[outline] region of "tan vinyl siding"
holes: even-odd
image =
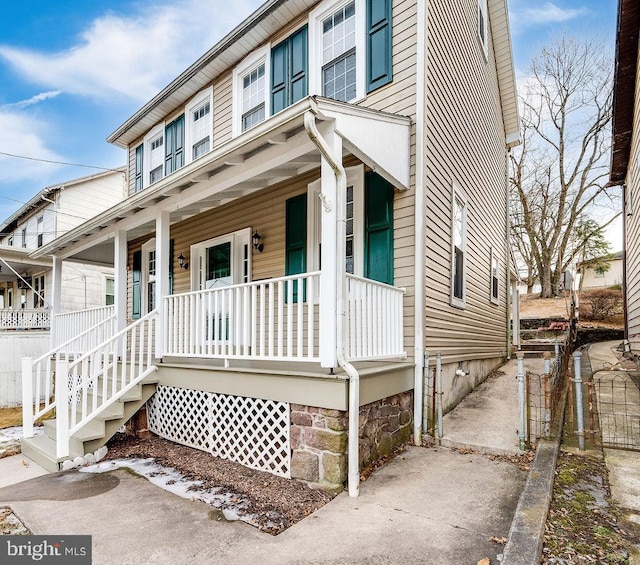
[[[506,290],[507,262],[505,254],[505,216],[506,212],[505,161],[505,143],[494,55],[490,48],[487,62],[476,31],[476,0],[467,0],[452,3],[445,0],[432,0],[428,11],[427,80],[425,127],[426,249],[426,350],[432,354],[441,351],[444,363],[503,356],[506,352]],[[466,246],[466,307],[462,309],[450,306],[451,280],[452,184],[455,180],[467,199]],[[492,247],[500,262],[499,305],[492,304],[490,298],[490,264]]]
[[[640,163],[638,158],[640,150],[640,92],[640,72],[636,79],[633,135],[627,177],[627,191],[632,194],[630,200],[632,205],[631,214],[628,206],[629,200],[627,195],[627,207],[625,219],[626,271],[626,288],[628,337],[632,350],[636,355],[640,354]]]

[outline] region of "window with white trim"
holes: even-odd
[[[22,248],[26,248],[27,246],[27,229],[26,227],[21,229],[21,246]]]
[[[465,308],[466,288],[466,230],[467,206],[466,199],[460,189],[454,183],[452,194],[452,223],[451,262],[451,305],[461,308]]]
[[[38,248],[43,246],[44,224],[44,217],[40,215],[37,219],[37,246]]]
[[[194,97],[193,99],[186,107],[185,113],[186,117],[186,162],[188,163],[206,154],[212,149],[213,143],[213,88],[208,88]]]
[[[145,137],[144,144],[144,180],[144,188],[162,179],[164,175],[164,123],[155,126]]]
[[[490,255],[490,299],[492,303],[497,304],[499,303],[499,280],[500,264],[499,259],[493,248],[491,248]]]
[[[237,135],[252,128],[266,119],[270,114],[268,79],[270,67],[270,43],[245,58],[233,71],[234,90],[233,105],[233,133]]]
[[[15,246],[14,245],[14,238],[13,233],[9,235],[7,239],[7,245],[11,247]]]
[[[156,239],[152,238],[142,245],[142,289],[142,306],[143,310],[142,314],[146,314],[155,309],[156,301]]]
[[[311,94],[317,94],[345,102],[350,102],[364,97],[365,91],[365,5],[364,0],[341,0],[330,2],[322,2],[310,15],[309,39],[310,51],[309,63],[310,69],[309,83]]]
[[[33,289],[33,308],[44,308],[45,302],[45,275],[41,274],[33,277],[32,281]]]
[[[114,277],[105,277],[105,306],[113,305],[115,302],[115,281]]]
[[[485,55],[488,55],[488,17],[487,0],[477,0],[477,34],[483,48]]]

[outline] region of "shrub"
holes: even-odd
[[[623,299],[621,290],[605,289],[599,289],[581,293],[579,310],[581,318],[588,320],[604,320],[612,316],[622,313]]]

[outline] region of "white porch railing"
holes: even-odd
[[[52,350],[35,359],[25,357],[22,361],[23,432],[25,438],[33,437],[33,422],[46,414],[56,407],[56,402],[53,398],[54,382],[52,367],[52,361],[73,359],[99,345],[113,335],[115,328],[115,315],[113,314],[94,325],[80,331],[69,340],[60,344]]]
[[[16,330],[39,329],[50,329],[51,313],[50,309],[20,309],[16,310],[6,309],[0,309],[0,330]]]
[[[213,289],[193,292],[166,297],[164,306],[165,320],[165,337],[164,350],[166,355],[232,359],[299,361],[319,361],[319,349],[317,340],[318,306],[312,298],[318,295],[319,283],[319,271]]]
[[[349,274],[347,274],[347,303],[345,357],[349,360],[376,360],[392,358],[406,357],[406,353],[403,349],[403,297],[406,290]]]
[[[65,359],[57,360],[56,365],[57,384],[56,389],[56,445],[58,457],[68,457],[70,449],[69,443],[72,435],[110,406],[117,401],[157,368],[153,363],[153,347],[155,330],[158,313],[156,309],[114,335],[103,343],[71,362]]]
[[[54,347],[67,342],[87,329],[94,327],[115,315],[115,307],[112,305],[107,306],[57,314],[54,317],[54,328],[53,337],[55,341]],[[101,342],[97,342],[92,345],[96,345]]]

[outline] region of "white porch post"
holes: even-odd
[[[336,316],[343,313],[337,313],[337,279],[339,275],[338,262],[338,242],[337,238],[338,206],[337,181],[335,172],[326,159],[322,159],[321,166],[321,235],[321,255],[320,292],[321,301],[319,313],[320,341],[320,363],[322,367],[331,368],[337,367],[337,340],[342,337],[337,336],[336,327]],[[322,132],[324,139],[334,155],[342,156],[342,140],[332,127],[327,131]],[[344,271],[344,256],[342,262]]]
[[[155,350],[155,357],[160,359],[163,355],[164,339],[164,297],[168,295],[169,287],[169,268],[170,246],[169,233],[170,235],[170,217],[168,211],[160,211],[156,219],[156,308],[158,308],[160,313],[156,321]]]
[[[114,303],[116,319],[116,332],[125,328],[127,324],[127,274],[126,270],[127,266],[127,240],[126,231],[122,230],[118,230],[115,234],[114,243],[114,283],[115,303]]]
[[[62,275],[62,259],[54,255],[53,257],[52,274],[52,285],[50,331],[50,349],[55,349],[57,339],[56,332],[56,316],[61,312],[61,297]]]

